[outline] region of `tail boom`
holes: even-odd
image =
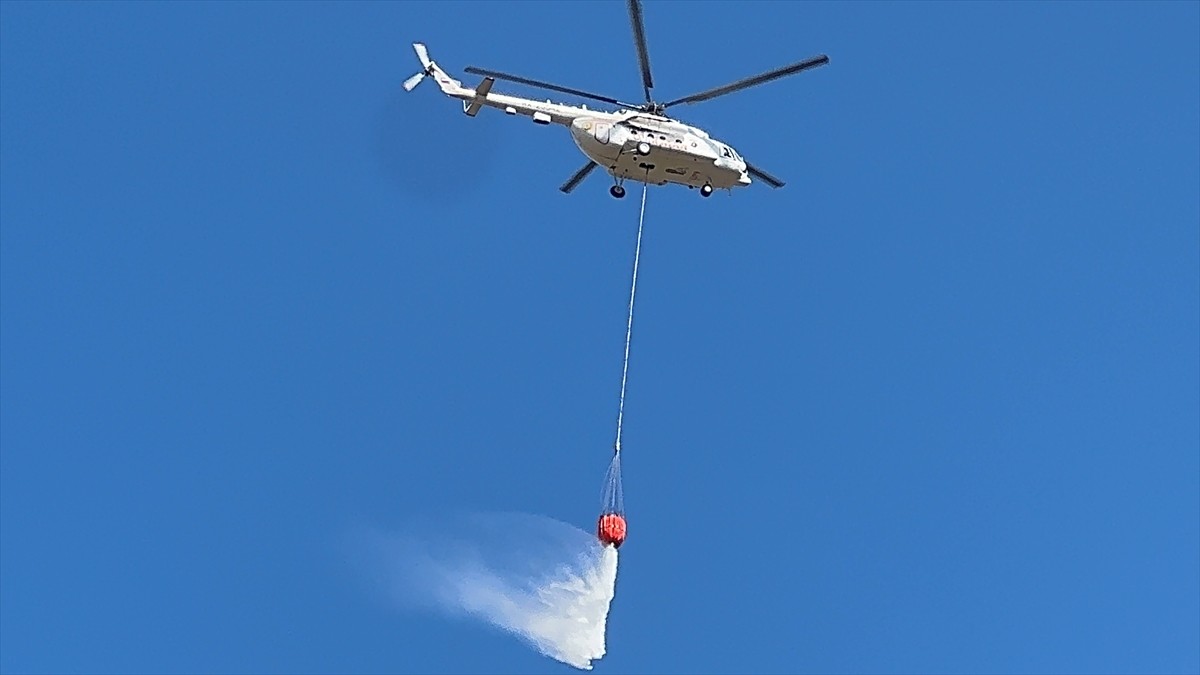
[[[475,88],[465,87],[461,81],[453,78],[434,61],[429,59],[425,46],[420,43],[413,43],[414,49],[422,62],[423,70],[405,83],[405,88],[411,90],[426,75],[431,76],[445,95],[463,101],[463,112],[473,118],[483,106],[499,109],[510,115],[523,115],[533,118],[534,122],[542,124],[559,124],[569,127],[576,118],[586,115],[605,114],[598,111],[589,111],[585,108],[533,100],[490,92],[495,80],[488,76]]]

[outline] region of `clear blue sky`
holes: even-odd
[[[471,509],[538,512],[591,528],[612,443],[638,199],[612,200],[598,172],[569,197],[555,189],[584,162],[565,130],[485,111],[472,120],[427,82],[409,95],[399,85],[419,68],[409,43],[420,39],[452,74],[476,64],[635,100],[641,87],[624,3],[3,3],[0,7],[0,258],[2,453],[0,457],[0,670],[7,672],[564,673],[570,670],[483,626],[397,611],[366,590],[348,562],[344,537],[354,527]],[[677,112],[789,184],[703,198],[683,188],[654,188],[649,196],[623,444],[630,523],[601,673],[1160,673],[1200,671],[1200,3],[694,3],[646,1],[646,29],[659,99],[677,97],[822,52],[829,66]]]

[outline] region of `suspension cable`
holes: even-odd
[[[627,324],[621,385],[615,446],[614,453],[619,454],[621,450],[621,439],[623,419],[623,409],[625,398],[631,338],[631,334],[640,250],[644,221],[646,199],[649,183],[645,182],[643,186],[643,193],[641,203],[633,269]]]

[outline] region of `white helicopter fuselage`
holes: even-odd
[[[577,117],[570,126],[573,139],[584,154],[622,181],[626,178],[658,185],[674,183],[696,188],[709,185],[720,190],[751,185],[744,162],[731,147],[713,139],[701,129],[659,116],[633,111],[619,111],[602,115]]]
[[[425,69],[446,95],[462,100],[464,113],[474,117],[483,106],[499,109],[510,115],[530,117],[537,124],[566,126],[580,151],[620,182],[626,179],[658,185],[673,183],[694,188],[728,189],[751,185],[745,161],[730,146],[712,138],[703,130],[666,117],[635,110],[603,111],[491,92],[492,78],[486,78],[477,88],[469,88],[450,76],[431,60]]]

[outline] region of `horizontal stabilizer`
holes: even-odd
[[[473,99],[468,102],[464,102],[464,111],[466,115],[473,117],[477,115],[483,104],[495,81],[493,77],[486,77],[476,89]]]

